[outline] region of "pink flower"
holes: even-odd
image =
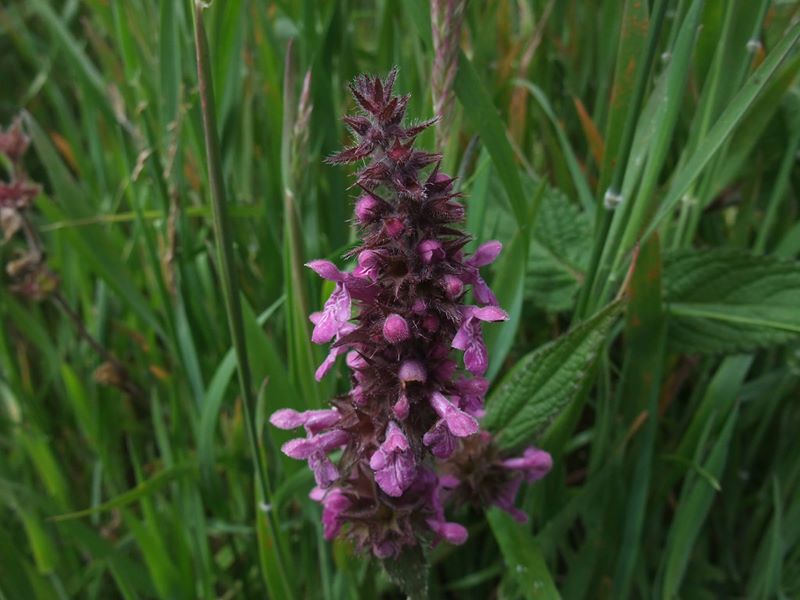
[[[470,379],[462,379],[456,382],[456,389],[458,390],[461,400],[461,404],[464,410],[477,418],[483,417],[483,401],[489,386],[489,382],[481,377],[475,377]]]
[[[323,311],[314,313],[309,317],[314,326],[312,334],[312,341],[318,344],[328,343],[341,332],[348,324],[351,314],[351,298],[346,287],[339,282],[324,306]]]
[[[322,488],[330,486],[339,476],[338,470],[328,457],[328,453],[345,445],[349,440],[350,435],[341,430],[333,430],[328,432],[310,436],[304,439],[294,439],[285,443],[281,449],[287,456],[297,459],[307,459],[309,466],[314,474],[317,485]]]
[[[552,468],[552,457],[548,452],[532,447],[527,447],[522,456],[508,459],[501,461],[501,465],[508,469],[522,472],[524,479],[529,483],[540,479],[546,475]]]
[[[394,421],[390,421],[386,431],[385,439],[378,449],[372,456],[369,463],[370,467],[375,473],[375,480],[383,491],[390,496],[399,497],[412,484],[416,471],[416,460],[404,433]]]
[[[503,245],[495,241],[481,245],[472,256],[465,259],[462,248],[468,236],[458,228],[466,213],[453,177],[439,171],[440,155],[415,149],[415,138],[436,120],[403,126],[409,96],[393,95],[396,70],[384,79],[359,76],[350,87],[360,113],[344,118],[355,139],[352,145],[327,159],[330,164],[359,163],[355,183],[362,191],[353,208],[361,243],[346,255],[358,263],[351,273],[342,272],[330,260],[313,260],[307,266],[336,286],[320,312],[312,314],[312,342],[330,345],[328,354],[314,375],[319,380],[333,367],[338,356],[345,353],[351,389],[330,400],[335,408],[300,412],[287,408],[272,414],[271,423],[283,429],[305,428],[306,437],[289,441],[281,448],[288,456],[308,462],[317,484],[311,497],[321,503],[325,538],[347,535],[360,551],[369,551],[379,558],[391,558],[420,543],[464,543],[468,533],[464,526],[447,520],[445,503],[467,499],[477,505],[497,504],[518,517],[525,516],[513,506],[519,483],[541,477],[549,467],[547,454],[533,449],[516,458],[497,458],[501,454],[490,434],[478,427],[489,382],[482,378],[489,365],[480,323],[508,319],[478,271],[496,258]],[[478,306],[462,304],[470,285]],[[455,355],[454,348],[463,352],[463,366]]]
[[[448,458],[452,455],[456,448],[457,443],[456,439],[449,430],[444,419],[439,419],[434,426],[423,435],[423,442],[430,450],[433,456],[442,459]]]
[[[481,308],[473,306],[468,306],[463,309],[461,325],[452,341],[452,347],[464,351],[464,365],[474,375],[482,376],[488,368],[488,353],[483,338],[479,321],[503,321],[508,319],[507,313],[496,306],[489,306]]]
[[[463,279],[465,283],[472,283],[474,296],[481,304],[494,305],[498,304],[497,299],[480,274],[479,268],[492,263],[502,250],[502,244],[498,241],[494,240],[482,244],[475,252],[472,257],[465,260],[465,264],[469,267]]]
[[[349,345],[345,344],[338,344],[340,338],[345,336],[356,329],[355,325],[348,323],[339,329],[334,338],[334,343],[331,347],[327,356],[319,366],[315,372],[315,377],[316,381],[321,381],[322,379],[334,365],[338,356],[348,350]]]
[[[353,276],[361,278],[365,278],[371,281],[377,281],[381,262],[381,257],[377,252],[370,250],[365,250],[358,254],[358,265],[353,272]]]
[[[473,417],[458,408],[439,392],[434,392],[430,399],[431,404],[435,411],[444,422],[452,435],[459,437],[467,437],[477,432],[479,428],[477,420]]]
[[[323,501],[323,513],[322,517],[324,536],[326,540],[332,540],[338,533],[341,528],[343,519],[342,514],[351,507],[351,502],[340,490],[335,488],[327,495]]]
[[[288,430],[303,426],[308,433],[312,435],[331,428],[339,422],[340,418],[338,410],[334,409],[314,410],[310,410],[303,412],[298,412],[292,409],[281,409],[272,414],[270,421],[273,425],[281,429]]]
[[[447,522],[430,518],[425,521],[433,531],[443,539],[455,545],[461,545],[468,539],[468,533],[465,527],[457,523]]]

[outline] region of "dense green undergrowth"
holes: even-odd
[[[14,295],[4,267],[0,296],[0,598],[400,598],[381,565],[354,554],[346,542],[325,543],[308,471],[276,450],[288,437],[263,423],[273,409],[320,407],[345,384],[343,372],[318,384],[312,377],[323,351],[310,343],[307,316],[330,292],[299,265],[315,257],[341,261],[353,240],[351,178],[321,161],[346,139],[339,117],[350,107],[345,84],[359,72],[384,73],[398,64],[400,92],[411,92],[410,116],[430,118],[433,39],[427,0],[401,2],[217,0],[204,10],[235,274],[254,393],[253,423],[267,478],[258,486],[222,291],[230,280],[218,260],[195,58],[192,1],[13,0],[0,7],[0,120],[7,125],[18,114],[32,142],[24,167],[42,187],[30,215],[59,281],[58,294],[36,302]],[[431,598],[790,598],[800,596],[800,278],[798,41],[800,6],[787,0],[504,0],[466,4],[451,126],[440,146],[468,201],[467,227],[477,240],[501,239],[506,250],[489,276],[510,321],[487,328],[492,382],[485,423],[508,448],[534,442],[554,455],[555,469],[520,502],[532,521],[520,528],[501,512],[459,514],[471,534],[465,547],[439,546],[428,553]],[[14,239],[0,246],[2,264],[9,264],[19,246]],[[438,141],[427,131],[417,145],[432,149]],[[307,72],[310,96],[301,97]]]

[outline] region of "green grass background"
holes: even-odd
[[[477,240],[502,239],[506,255],[488,275],[512,319],[487,328],[494,382],[491,402],[526,407],[515,421],[494,420],[508,446],[531,440],[552,453],[557,465],[521,502],[532,522],[521,529],[499,513],[456,515],[470,527],[470,541],[462,548],[441,546],[429,553],[431,598],[794,598],[800,596],[800,333],[799,105],[798,3],[786,0],[471,0],[466,6],[452,127],[444,163],[468,196],[468,228]],[[32,215],[66,299],[95,338],[123,362],[145,394],[133,398],[97,379],[102,361],[53,303],[22,301],[0,287],[0,598],[402,598],[378,563],[356,556],[345,542],[324,542],[309,470],[276,451],[288,435],[263,425],[275,408],[317,408],[346,384],[343,371],[317,384],[312,375],[324,352],[310,343],[307,317],[331,291],[298,265],[320,256],[338,261],[353,242],[351,173],[321,161],[347,141],[339,116],[353,108],[345,84],[359,72],[382,74],[399,65],[399,91],[412,93],[408,114],[415,120],[432,116],[430,7],[427,1],[216,0],[205,11],[223,180],[247,356],[255,390],[254,425],[268,477],[257,487],[223,294],[227,279],[218,261],[195,61],[193,3],[185,0],[7,0],[0,8],[0,122],[21,113],[33,141],[25,167],[44,187]],[[310,71],[312,110],[306,126],[294,128],[302,81]],[[624,289],[626,317],[591,318]],[[584,322],[563,346],[530,352]],[[613,212],[602,204],[609,187],[625,198]],[[417,144],[432,149],[435,135],[427,131]]]

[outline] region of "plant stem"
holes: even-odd
[[[652,71],[651,67],[656,54],[668,3],[666,0],[658,0],[649,32],[648,41],[645,57],[638,64],[634,94],[625,123],[619,147],[619,151],[611,183],[607,191],[618,196],[621,192],[621,187],[631,148],[638,118]],[[590,299],[599,280],[598,273],[601,258],[613,217],[614,207],[606,207],[603,198],[598,198],[595,233],[589,269],[579,298],[575,316],[576,320],[581,320],[593,311],[595,305]],[[600,190],[604,195],[608,192]]]
[[[234,266],[233,246],[230,233],[230,224],[227,212],[227,201],[223,179],[214,101],[213,83],[210,68],[210,54],[202,17],[202,4],[198,2],[195,7],[195,44],[199,90],[213,214],[213,222],[226,312],[236,359],[238,377],[243,400],[243,412],[250,448],[255,464],[255,474],[260,495],[269,503],[271,496],[268,479],[254,420],[256,400],[253,390],[247,352],[237,276]],[[279,547],[274,547],[280,566],[281,586],[286,598],[292,597],[286,578]],[[274,537],[274,529],[271,512],[265,518],[270,537]]]

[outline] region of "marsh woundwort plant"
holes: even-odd
[[[420,543],[463,543],[467,537],[466,527],[445,518],[446,504],[498,505],[523,521],[526,516],[513,505],[521,481],[539,479],[551,469],[551,458],[546,452],[530,447],[519,457],[504,457],[488,432],[480,430],[489,356],[481,332],[482,323],[506,320],[507,315],[480,274],[480,268],[493,262],[503,247],[497,240],[484,243],[469,257],[463,251],[470,238],[457,227],[466,214],[452,178],[439,170],[440,155],[414,149],[414,139],[436,119],[408,126],[403,121],[409,97],[391,94],[397,73],[395,69],[385,78],[359,76],[349,87],[362,112],[344,119],[358,142],[328,159],[331,164],[362,163],[356,182],[362,193],[355,203],[355,220],[361,231],[361,243],[350,255],[358,264],[352,272],[342,272],[330,261],[316,260],[307,264],[320,276],[336,284],[322,311],[311,314],[313,343],[331,344],[331,350],[315,375],[320,380],[343,353],[351,373],[351,391],[333,399],[329,409],[300,412],[283,408],[272,415],[271,424],[284,429],[305,428],[306,437],[287,441],[282,450],[290,457],[307,460],[317,483],[310,496],[323,504],[324,533],[329,540],[342,532],[359,547],[385,559]],[[464,302],[470,287],[476,304]],[[455,351],[464,353],[460,365]]]

